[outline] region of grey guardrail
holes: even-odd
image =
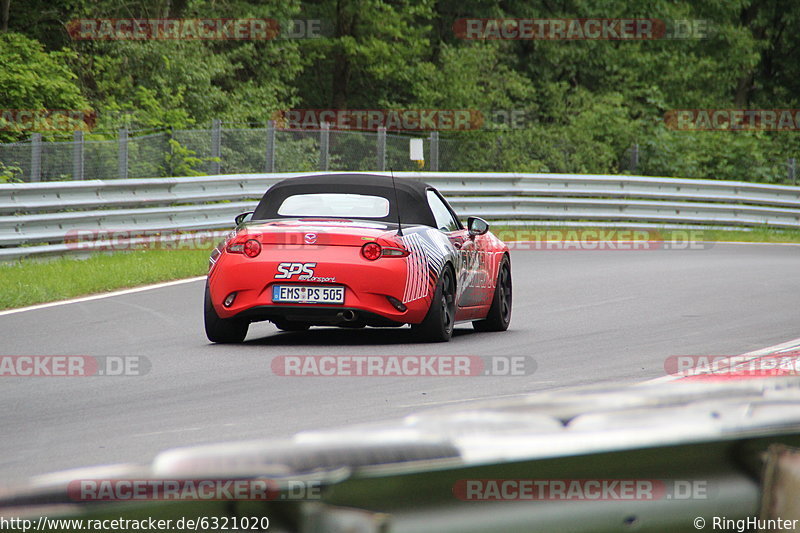
[[[800,187],[741,182],[633,176],[503,173],[396,172],[397,179],[421,179],[438,188],[460,214],[475,214],[491,220],[533,224],[652,225],[800,228]],[[166,232],[229,229],[236,213],[252,209],[256,202],[271,185],[282,179],[300,176],[306,173],[280,174],[248,174],[193,177],[10,184],[0,184],[0,259],[11,259],[30,255],[57,254],[86,249],[65,244],[76,231]]]

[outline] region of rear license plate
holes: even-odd
[[[273,302],[280,303],[305,303],[328,304],[343,304],[345,288],[341,286],[314,286],[292,285],[274,285],[272,295]]]

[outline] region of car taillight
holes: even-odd
[[[244,254],[251,258],[255,257],[259,255],[261,251],[261,244],[257,240],[253,239],[248,239],[244,244]]]
[[[258,256],[260,253],[262,248],[260,243],[257,239],[251,238],[253,236],[243,235],[230,240],[226,247],[227,252],[232,253],[244,254],[252,258]]]
[[[370,242],[365,244],[362,248],[361,252],[363,257],[368,260],[373,261],[378,259],[381,255],[382,249],[380,245],[374,242]]]
[[[382,257],[407,257],[411,253],[405,249],[390,247],[383,247],[381,254]]]

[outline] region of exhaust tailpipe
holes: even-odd
[[[348,309],[338,313],[337,316],[342,319],[348,322],[350,322],[356,320],[357,316],[355,312],[351,310]]]

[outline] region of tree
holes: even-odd
[[[323,39],[310,39],[300,42],[304,55],[312,59],[297,80],[301,98],[301,105],[307,108],[368,109],[394,107],[411,103],[415,100],[415,87],[428,66],[430,22],[433,16],[432,1],[401,0],[395,3],[382,0],[338,0],[331,2],[319,0],[304,3],[307,16],[327,21],[333,26],[331,37]]]
[[[8,30],[8,25],[10,10],[10,0],[2,0],[0,3],[0,31],[7,32]]]
[[[76,53],[67,50],[46,52],[41,44],[21,34],[9,32],[0,34],[0,63],[3,67],[0,71],[0,110],[15,110],[63,110],[90,111],[91,107],[89,103],[82,95],[77,82],[77,77],[66,65],[76,59]],[[0,141],[6,142],[19,140],[28,136],[31,132],[24,129],[20,130],[13,122],[9,124],[6,119],[0,118]]]

